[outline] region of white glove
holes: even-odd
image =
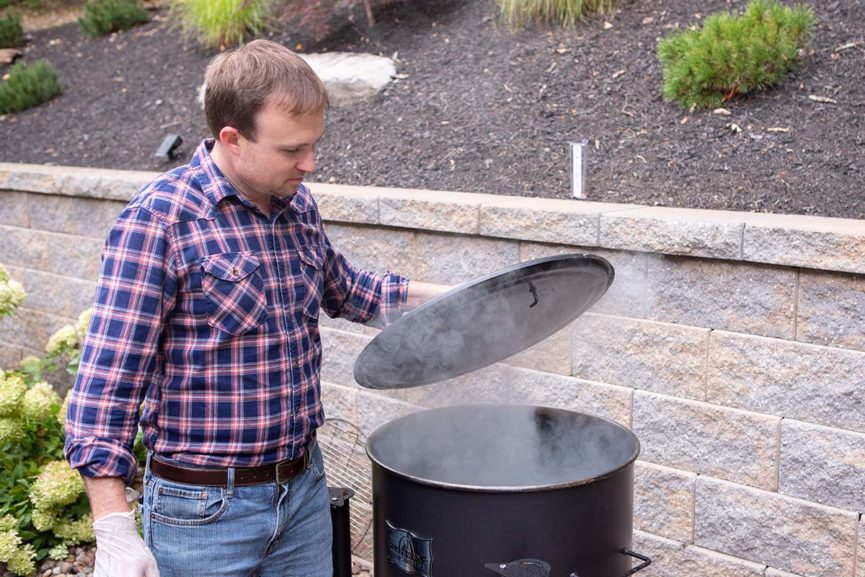
[[[160,577],[155,559],[138,533],[134,512],[112,513],[104,516],[93,523],[97,545],[95,562],[94,577]]]

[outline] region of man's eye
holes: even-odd
[[[298,152],[300,150],[296,148],[291,148],[293,149],[283,149],[283,152],[287,154],[294,154]]]

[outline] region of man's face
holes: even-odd
[[[272,196],[283,198],[294,195],[305,176],[315,170],[315,148],[324,131],[324,111],[300,115],[291,114],[273,101],[269,101],[257,115],[255,141],[239,136],[239,152],[235,165],[242,193],[254,200],[265,200]]]

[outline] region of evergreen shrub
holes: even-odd
[[[0,114],[20,112],[39,105],[49,100],[62,92],[57,73],[46,60],[39,60],[29,65],[21,61],[14,64],[0,86]]]
[[[510,28],[519,28],[533,21],[550,23],[572,28],[578,21],[582,21],[588,16],[607,13],[611,11],[617,2],[616,0],[496,0],[500,17]]]
[[[4,15],[0,15],[0,48],[13,48],[21,45],[24,41],[24,32],[22,27],[20,14],[10,11]]]
[[[172,0],[171,13],[185,35],[194,38],[203,46],[210,48],[221,48],[241,45],[246,37],[259,37],[266,31],[271,14],[270,3],[266,0]]]
[[[149,21],[149,14],[139,0],[88,0],[83,6],[82,15],[78,20],[79,25],[85,33],[94,38],[130,28]]]
[[[703,27],[670,34],[658,44],[658,56],[663,68],[663,95],[666,100],[678,102],[683,108],[714,108],[740,94],[763,89],[778,84],[785,75],[797,66],[799,50],[804,48],[811,35],[813,16],[811,9],[805,6],[787,7],[774,0],[751,0],[743,15],[737,16],[730,13],[719,13],[708,16]]]

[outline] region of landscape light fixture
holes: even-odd
[[[588,140],[580,140],[582,141],[569,143],[570,151],[570,156],[572,192],[573,197],[577,199],[587,199],[586,169],[585,171],[586,152],[588,148]]]
[[[169,134],[165,136],[155,154],[155,156],[164,160],[172,160],[175,158],[177,149],[179,148],[183,141],[179,135],[173,134]]]

